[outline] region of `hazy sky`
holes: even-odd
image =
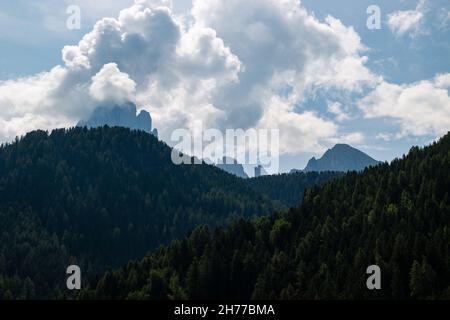
[[[319,155],[337,142],[347,142],[380,160],[390,160],[407,152],[412,145],[425,145],[450,130],[450,2],[446,0],[340,0],[246,0],[206,0],[190,1],[136,0],[102,1],[72,0],[12,1],[0,0],[0,141],[7,141],[30,130],[70,126],[89,113],[106,97],[116,100],[133,100],[151,113],[162,138],[167,140],[173,130],[181,127],[192,128],[201,120],[205,126],[223,130],[227,128],[279,128],[282,154],[281,171],[304,167],[309,158]],[[68,5],[78,5],[81,10],[81,30],[69,30],[66,26]],[[370,30],[367,26],[367,8],[374,3],[381,11],[381,29]]]

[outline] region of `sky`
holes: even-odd
[[[32,130],[72,126],[105,102],[118,103],[130,100],[150,112],[162,139],[170,144],[171,134],[178,128],[192,129],[201,124],[207,128],[228,129],[278,129],[280,133],[280,171],[284,172],[294,168],[303,168],[312,156],[318,156],[337,143],[349,143],[379,160],[389,161],[404,154],[414,145],[426,145],[448,132],[450,125],[450,0],[343,0],[339,1],[323,0],[227,0],[136,0],[96,1],[80,0],[0,1],[0,142],[9,141]],[[73,4],[80,9],[80,29],[69,29],[66,24],[71,15],[66,11]],[[368,22],[373,16],[373,4],[379,12],[379,28],[368,28]]]

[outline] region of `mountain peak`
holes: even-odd
[[[156,129],[152,129],[152,119],[150,113],[145,110],[141,110],[139,114],[137,114],[137,108],[135,104],[130,102],[120,105],[105,105],[97,107],[91,115],[86,119],[80,121],[76,126],[83,127],[93,128],[107,125],[112,127],[117,126],[124,127],[147,132],[157,136],[157,132]]]
[[[355,149],[355,148],[347,144],[339,143],[341,144],[337,144],[331,149]]]
[[[320,172],[327,171],[339,171],[343,172],[352,171],[361,171],[370,166],[374,166],[380,163],[380,162],[374,159],[363,152],[347,144],[336,144],[334,147],[326,151],[322,158],[318,159],[314,157],[308,162],[308,164],[304,170],[305,172],[316,171]]]

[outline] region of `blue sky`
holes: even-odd
[[[147,107],[154,116],[156,127],[169,137],[169,128],[192,125],[193,119],[202,119],[221,128],[276,126],[285,131],[282,144],[281,171],[304,167],[308,159],[321,153],[336,142],[348,142],[380,160],[390,160],[407,152],[412,145],[425,145],[448,131],[450,120],[447,75],[450,71],[450,2],[446,0],[392,0],[388,1],[362,0],[304,0],[297,6],[306,12],[294,13],[295,21],[290,20],[289,14],[295,11],[289,0],[285,6],[275,4],[271,0],[249,1],[242,5],[233,0],[222,6],[217,0],[198,0],[193,14],[191,1],[173,0],[169,16],[159,9],[162,1],[139,1],[139,9],[128,10],[121,23],[129,25],[122,35],[134,32],[134,24],[146,6],[155,13],[146,17],[148,24],[139,33],[147,42],[137,39],[120,45],[128,45],[116,53],[91,56],[76,49],[84,47],[79,42],[85,34],[101,37],[91,32],[96,22],[106,17],[118,18],[120,10],[134,6],[132,0],[108,1],[10,1],[0,0],[0,126],[0,139],[6,140],[27,130],[72,124],[95,106],[95,102],[87,91],[97,73],[109,63],[116,63],[117,68],[109,66],[106,71],[118,73],[117,79],[131,85],[125,95],[133,95],[142,107]],[[66,9],[69,4],[80,5],[81,13],[81,30],[67,30],[66,25]],[[381,30],[369,30],[366,25],[368,7],[375,4],[381,9]],[[308,70],[316,61],[337,70],[321,77]],[[35,100],[51,101],[45,107],[36,105],[20,96],[25,91],[37,95]],[[72,55],[89,59],[89,72],[79,71]],[[182,49],[181,57],[165,62],[175,53],[168,51],[172,45]],[[270,116],[277,107],[284,112],[275,120]],[[72,46],[64,61],[60,51],[66,46]],[[126,63],[130,58],[141,62],[137,68]],[[86,106],[71,103],[68,99],[84,101]],[[139,56],[134,52],[140,48],[148,55]],[[56,88],[52,81],[63,83],[66,87]],[[296,20],[316,18],[317,23]],[[311,52],[321,57],[310,60]],[[213,61],[209,66],[202,65],[203,61]],[[332,15],[339,23],[326,19]],[[193,88],[198,94],[186,94]],[[303,135],[303,139],[292,139],[296,135]],[[239,38],[244,32],[250,39]],[[287,89],[287,99],[280,93]],[[318,65],[314,70],[327,71]],[[265,99],[251,97],[257,93]],[[142,74],[136,71],[141,68],[147,71]],[[157,97],[155,92],[168,92]],[[199,106],[193,110],[186,110],[193,105]],[[350,66],[340,69],[349,60]],[[244,10],[255,14],[244,15]],[[299,44],[286,45],[288,41]],[[51,71],[58,64],[60,69]],[[35,76],[41,72],[47,76]],[[55,107],[64,103],[66,107]]]
[[[412,82],[431,78],[437,73],[448,72],[450,67],[450,33],[448,21],[446,27],[443,26],[444,22],[440,21],[439,15],[445,14],[445,10],[450,10],[450,2],[445,0],[425,1],[424,34],[413,39],[407,36],[396,37],[385,24],[387,19],[386,15],[399,10],[414,10],[419,2],[414,0],[395,1],[390,0],[384,1],[362,0],[358,1],[347,0],[337,1],[313,0],[304,0],[303,4],[308,8],[316,13],[320,19],[329,14],[340,18],[346,25],[352,25],[362,38],[365,45],[370,48],[369,59],[369,65],[374,69],[379,68],[387,80],[396,83]],[[367,15],[363,14],[368,6],[376,3],[380,7],[384,23],[381,30],[369,30],[366,26]]]
[[[368,55],[369,59],[368,66],[390,82],[398,84],[415,82],[432,78],[437,74],[450,72],[450,21],[443,22],[441,16],[450,10],[450,2],[445,0],[425,1],[425,16],[423,24],[424,33],[415,37],[405,36],[400,37],[393,33],[386,24],[388,19],[386,15],[399,10],[414,10],[420,1],[409,0],[397,1],[387,0],[383,1],[363,0],[358,1],[346,0],[338,1],[316,0],[303,0],[303,4],[321,19],[330,14],[342,20],[344,24],[353,26],[361,37],[363,42],[369,49]],[[435,138],[432,134],[419,137],[408,137],[387,142],[372,140],[365,149],[361,147],[379,160],[390,160],[407,152],[412,145],[425,145]],[[370,123],[355,121],[350,125],[354,128],[361,128],[372,135],[377,135],[383,128],[388,131],[395,132],[395,128],[390,128],[389,120],[377,120]],[[369,30],[366,26],[368,14],[363,14],[372,3],[381,7],[382,21],[382,30]]]

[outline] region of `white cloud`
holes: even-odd
[[[239,76],[239,81],[225,88],[214,100],[214,104],[219,108],[226,111],[227,117],[222,121],[225,127],[237,126],[245,128],[257,125],[280,129],[282,144],[299,152],[316,152],[324,148],[325,139],[337,134],[338,127],[310,111],[296,112],[294,106],[320,90],[360,91],[366,86],[372,86],[382,80],[365,67],[367,59],[363,54],[365,50],[360,38],[353,28],[344,26],[338,19],[328,16],[324,22],[318,20],[295,1],[257,0],[244,1],[232,0],[226,1],[212,0],[194,1],[192,13],[197,24],[210,26],[239,58],[243,66],[243,71]],[[286,99],[280,99],[278,89],[288,86],[292,89]],[[311,142],[292,140],[300,134],[308,138]],[[305,127],[312,131],[305,136]],[[282,101],[283,108],[274,101]],[[319,130],[312,130],[316,123]],[[282,119],[289,119],[289,123]]]
[[[54,99],[53,95],[67,76],[67,70],[60,67],[55,67],[50,71],[30,77],[16,80],[0,82],[0,141],[8,141],[19,135],[35,129],[48,129],[56,127],[67,126],[71,125],[70,115],[71,113],[62,102],[62,99]],[[80,96],[77,102],[82,103],[84,97]]]
[[[336,116],[336,120],[340,122],[349,120],[352,118],[351,117],[344,109],[342,104],[338,102],[330,102],[329,100],[328,105],[328,111]]]
[[[338,144],[338,143],[342,144],[356,145],[360,145],[364,142],[365,138],[364,134],[361,132],[352,132],[354,133],[345,134],[335,137],[329,139],[329,142],[333,144]]]
[[[174,129],[182,127],[193,128],[201,122],[208,127],[224,128],[280,128],[283,152],[316,152],[322,150],[329,141],[341,137],[339,125],[322,118],[313,110],[306,109],[299,112],[295,107],[309,96],[323,90],[337,90],[350,93],[374,86],[383,80],[366,67],[365,49],[359,36],[352,27],[347,27],[332,16],[320,21],[302,7],[297,0],[269,0],[229,1],[209,0],[195,1],[189,20],[182,18],[171,12],[171,2],[163,0],[137,0],[135,4],[121,11],[117,18],[104,18],[97,22],[91,31],[75,46],[66,46],[62,51],[64,64],[38,76],[0,83],[0,119],[3,123],[0,135],[1,139],[8,139],[15,134],[36,128],[48,128],[72,125],[91,112],[101,100],[136,100],[138,104],[151,112],[162,138],[167,140]],[[279,87],[292,87],[287,97],[280,97]],[[359,133],[347,135],[349,139],[357,140],[362,138]]]
[[[379,140],[390,141],[392,140],[392,135],[388,133],[380,133],[376,135],[375,139]]]
[[[408,33],[412,38],[420,34],[424,33],[424,26],[423,24],[425,16],[425,0],[420,0],[417,6],[414,10],[398,11],[392,13],[388,15],[388,25],[391,31],[398,36],[402,36]]]
[[[440,74],[436,76],[434,81],[436,86],[436,87],[444,89],[446,88],[450,88],[450,73],[446,73],[448,74]]]
[[[186,121],[199,117],[208,117],[221,112],[215,109],[209,101],[211,93],[227,82],[236,81],[240,66],[239,61],[215,34],[212,29],[197,27],[185,31],[177,19],[167,7],[155,6],[151,6],[135,5],[121,11],[117,19],[105,18],[97,22],[92,31],[85,35],[78,45],[65,47],[62,51],[64,66],[58,66],[50,71],[32,77],[0,82],[0,119],[9,123],[3,125],[0,131],[0,140],[8,140],[16,134],[22,134],[34,128],[47,129],[75,125],[79,119],[84,118],[103,100],[111,101],[134,100],[140,97],[148,97],[141,105],[149,107],[161,121],[160,126],[166,134],[171,129],[170,125],[173,118],[178,118],[174,125],[190,125]],[[158,91],[152,92],[151,87]],[[27,126],[23,125],[26,118]]]
[[[383,117],[392,119],[399,125],[400,130],[396,137],[402,137],[410,135],[417,136],[424,136],[428,135],[439,136],[448,132],[450,128],[450,98],[449,94],[450,82],[450,74],[438,75],[432,80],[419,82],[405,85],[400,85],[384,82],[377,86],[375,90],[359,102],[359,106],[364,111],[366,118],[376,118]]]
[[[259,129],[275,128],[279,128],[280,138],[280,154],[296,154],[304,152],[308,150],[316,152],[323,152],[326,148],[326,142],[337,136],[339,132],[339,127],[331,121],[324,120],[312,111],[308,111],[301,113],[293,112],[289,104],[278,97],[274,96],[266,102],[266,109],[258,125]]]
[[[90,94],[97,100],[103,102],[111,102],[117,104],[121,104],[135,100],[136,83],[126,74],[121,72],[120,71],[115,63],[110,63],[103,66],[103,67],[92,79],[92,83],[89,89]]]

